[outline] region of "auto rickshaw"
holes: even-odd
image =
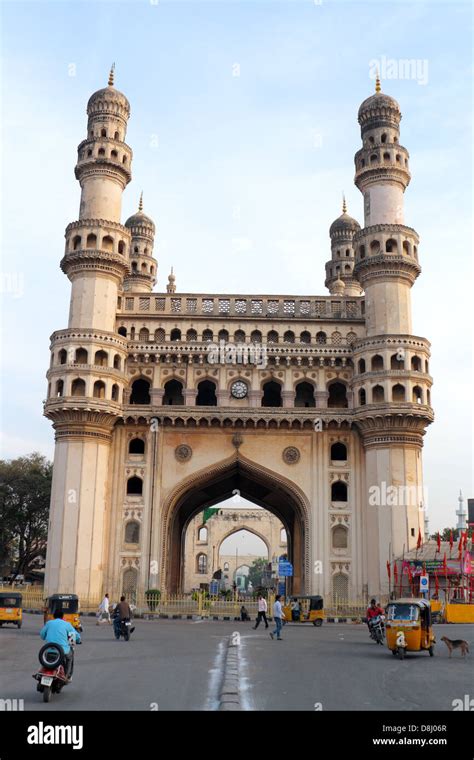
[[[322,625],[324,617],[323,600],[322,596],[292,596],[283,607],[283,612],[285,616],[286,622],[314,623],[312,624],[318,627]]]
[[[385,624],[387,645],[394,656],[398,655],[399,659],[404,659],[406,652],[415,652],[427,649],[431,658],[434,654],[435,637],[432,628],[430,602],[423,599],[413,599],[407,598],[389,602],[386,608],[386,619]]]
[[[46,599],[46,603],[44,611],[44,624],[49,620],[54,619],[54,612],[58,609],[62,609],[63,613],[63,619],[71,624],[77,631],[82,632],[82,627],[79,614],[79,599],[77,595],[73,594],[54,594]]]
[[[9,591],[7,592],[0,592],[0,628],[5,623],[11,623],[20,629],[22,625],[22,596],[19,592]]]

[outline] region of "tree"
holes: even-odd
[[[248,582],[251,582],[254,589],[262,586],[262,579],[263,575],[267,570],[268,564],[268,560],[264,558],[256,558],[249,569]]]
[[[453,538],[454,541],[456,538],[457,533],[457,529],[455,527],[451,528],[448,527],[440,531],[440,540],[443,541],[449,541],[450,537],[450,532],[452,532]],[[438,536],[438,532],[435,532],[437,533],[431,535],[431,539],[436,540]]]
[[[27,456],[8,461],[0,460],[0,566],[10,565],[14,575],[27,573],[35,559],[45,555],[48,527],[49,506],[51,493],[52,465],[46,458],[38,453],[33,453]]]

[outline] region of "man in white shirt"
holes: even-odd
[[[273,607],[273,615],[275,622],[276,627],[274,631],[269,634],[272,639],[274,639],[274,635],[277,634],[277,640],[282,640],[280,635],[282,626],[282,621],[285,617],[282,608],[280,600],[281,596],[277,594]]]
[[[99,625],[103,620],[111,623],[110,617],[109,604],[109,595],[107,592],[99,606],[98,612],[98,616],[97,625]]]
[[[255,626],[252,628],[257,629],[259,625],[262,620],[265,622],[265,626],[268,630],[268,623],[266,615],[267,609],[267,603],[263,596],[260,593],[258,596],[258,613]]]

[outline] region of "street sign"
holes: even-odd
[[[420,592],[428,592],[429,590],[429,576],[427,575],[420,575]]]
[[[280,561],[278,565],[278,577],[289,577],[293,576],[293,566],[290,562],[286,561]]]

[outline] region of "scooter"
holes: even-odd
[[[372,618],[369,624],[370,630],[370,635],[373,640],[378,644],[383,645],[385,635],[384,626],[384,615],[379,615],[373,618]]]
[[[70,681],[65,672],[65,657],[63,648],[59,644],[49,643],[43,646],[38,655],[41,668],[32,676],[37,682],[37,691],[43,694],[43,702],[50,703],[53,693],[60,693],[64,686],[68,685]],[[72,633],[69,642],[73,653],[74,651],[74,643]]]
[[[114,618],[114,634],[116,639],[119,640],[123,635],[124,641],[129,641],[131,635],[135,629],[131,622],[129,618],[125,618],[120,621]]]

